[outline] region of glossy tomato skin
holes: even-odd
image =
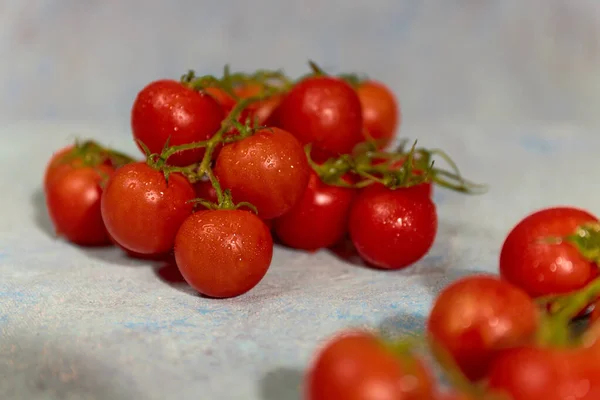
[[[358,253],[368,264],[381,269],[399,269],[409,266],[423,257],[430,249],[434,241],[437,231],[437,215],[435,206],[431,199],[422,193],[424,191],[412,188],[392,190],[378,184],[363,189],[356,198],[351,208],[349,220],[349,231],[351,239]]]
[[[133,252],[147,255],[167,253],[172,249],[176,233],[183,221],[192,213],[193,204],[189,201],[195,199],[195,192],[190,183],[182,176],[178,174],[171,174],[167,183],[162,172],[154,169],[142,162],[136,162],[122,167],[113,174],[103,193],[101,205],[102,216],[108,230],[113,239],[123,247]]]
[[[174,80],[159,80],[149,84],[139,93],[134,103],[131,114],[131,121],[134,138],[144,143],[152,153],[160,153],[168,139],[170,145],[177,145],[206,140],[213,136],[220,128],[225,115],[222,106],[210,95],[204,92],[198,92]],[[172,165],[183,166],[192,164],[201,160],[205,149],[196,149],[178,153],[168,158],[168,163]]]
[[[373,139],[380,140],[384,146],[390,143],[393,138],[400,123],[401,118],[400,109],[396,98],[389,88],[382,83],[370,79],[359,84],[357,91],[362,108],[363,121],[363,125]]]
[[[282,216],[274,220],[275,233],[280,240],[289,247],[311,251],[332,246],[341,240],[347,232],[348,217],[351,205],[356,192],[354,189],[333,186],[323,183],[315,172],[311,171],[308,186],[301,199],[294,207]]]
[[[363,121],[361,105],[358,96],[352,87],[342,80],[337,78],[324,76],[308,77],[295,85],[283,99],[277,111],[278,115],[278,126],[294,135],[304,144],[312,143],[314,150],[324,152],[331,155],[346,154],[351,152],[356,145],[364,140],[362,125]]]
[[[433,398],[432,378],[421,362],[416,359],[409,365],[386,350],[374,336],[366,332],[346,332],[331,339],[318,353],[312,364],[305,381],[305,400],[329,400],[333,399],[346,400],[416,400]],[[406,385],[402,382],[411,382]]]
[[[102,191],[101,183],[114,172],[114,168],[104,165],[93,167],[79,167],[64,171],[58,176],[53,179],[46,192],[46,204],[52,221],[58,235],[64,237],[73,243],[84,246],[94,246],[107,245],[111,243],[101,215],[100,206]]]
[[[265,275],[271,263],[273,250],[273,241],[268,227],[251,211],[239,210],[205,210],[196,212],[183,223],[177,234],[175,242],[175,257],[177,265],[184,279],[198,292],[209,297],[222,298],[234,297],[245,293],[257,285]]]
[[[554,400],[593,400],[600,399],[600,364],[597,359],[600,355],[599,345],[586,348],[552,348],[524,347],[505,350],[494,362],[488,376],[490,389],[510,396],[511,400],[529,400],[533,399]]]
[[[66,172],[72,171],[74,164],[81,165],[82,159],[68,160],[67,158],[69,154],[73,149],[74,145],[69,145],[54,153],[48,163],[45,169],[43,184],[45,193],[54,180],[55,180]]]
[[[310,174],[310,167],[307,161],[303,148],[296,138],[289,133],[277,128],[266,128],[243,140],[231,143],[223,147],[217,159],[214,171],[223,189],[230,189],[235,202],[251,202],[258,210],[259,216],[264,219],[270,219],[278,217],[289,211],[300,199],[306,189]]]
[[[456,281],[442,291],[437,298],[428,319],[427,327],[430,337],[448,353],[467,377],[473,380],[479,380],[485,376],[493,360],[501,349],[526,344],[533,338],[539,323],[539,316],[535,303],[523,290],[507,282],[493,276],[481,275],[474,275]]]
[[[538,211],[526,217],[513,228],[505,240],[500,255],[500,273],[502,277],[515,285],[520,287],[534,297],[555,294],[566,293],[581,288],[596,276],[597,267],[583,258],[575,247],[566,242],[553,243],[547,239],[566,236],[574,233],[578,226],[586,223],[597,222],[597,218],[585,211],[569,207],[556,207]]]

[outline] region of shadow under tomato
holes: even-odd
[[[304,373],[300,370],[295,368],[283,367],[278,367],[264,375],[259,383],[261,396],[263,400],[301,400],[302,384]]]
[[[37,188],[33,193],[31,197],[31,205],[33,208],[34,222],[37,227],[43,232],[47,235],[52,238],[56,237],[54,230],[54,228],[46,209],[46,203],[45,196],[41,188]]]
[[[331,254],[340,260],[350,264],[363,267],[370,268],[361,258],[356,250],[354,246],[349,238],[346,238],[337,244],[328,249]]]
[[[189,294],[195,296],[204,297],[194,290],[185,280],[181,274],[174,261],[169,261],[156,266],[153,270],[158,279],[170,286],[184,293]]]

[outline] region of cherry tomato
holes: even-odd
[[[337,78],[324,76],[308,77],[295,85],[283,99],[278,109],[278,126],[296,136],[303,144],[312,143],[314,150],[320,150],[328,154],[334,155],[350,153],[356,145],[364,140],[362,127],[363,121],[360,101],[355,90],[344,81]]]
[[[369,80],[363,82],[358,86],[357,91],[362,107],[363,123],[364,128],[373,139],[380,140],[385,147],[394,137],[397,128],[400,122],[401,116],[398,103],[393,93],[383,84],[376,81]]]
[[[565,241],[558,243],[552,242],[552,238],[558,238],[573,234],[578,226],[586,223],[597,222],[597,218],[585,211],[569,207],[557,207],[538,211],[526,217],[514,227],[507,237],[503,245],[500,256],[500,273],[503,278],[520,287],[534,297],[555,294],[561,294],[581,288],[596,276],[597,267],[582,257],[578,250],[573,246]]]
[[[349,233],[359,255],[368,263],[375,267],[383,269],[398,269],[406,267],[421,259],[430,249],[434,241],[437,230],[437,215],[435,206],[429,197],[423,195],[423,191],[413,188],[392,190],[378,184],[369,186],[360,192],[356,198],[351,208],[349,220]]]
[[[275,234],[285,244],[293,248],[311,251],[332,246],[341,240],[347,231],[347,222],[351,204],[355,193],[354,189],[332,186],[323,183],[317,174],[311,170],[308,186],[300,201],[289,211],[274,221]]]
[[[273,95],[264,100],[252,104],[248,107],[250,110],[250,117],[260,126],[264,126],[271,117],[274,112],[278,107],[283,99],[283,95]],[[249,84],[240,87],[235,90],[237,96],[244,99],[259,95],[262,89],[262,85],[253,84]]]
[[[488,376],[490,389],[510,395],[511,400],[529,400],[533,399],[554,400],[593,400],[600,399],[600,364],[597,359],[600,355],[599,345],[590,347],[574,348],[556,348],[524,347],[505,350],[494,362]]]
[[[197,182],[193,185],[195,190],[195,193],[197,198],[206,200],[212,203],[217,203],[218,201],[217,193],[215,189],[209,180],[202,180]]]
[[[183,223],[177,234],[175,242],[175,259],[180,272],[189,285],[200,293],[210,297],[221,298],[233,297],[245,293],[257,285],[265,275],[271,263],[273,250],[273,241],[268,227],[253,213],[243,210],[206,210],[196,212]]]
[[[245,139],[224,146],[217,159],[214,172],[224,190],[230,189],[235,202],[251,202],[258,210],[259,216],[264,219],[271,219],[282,215],[290,210],[300,199],[306,189],[310,174],[310,168],[301,144],[289,133],[277,128],[266,128]]]
[[[152,153],[161,153],[168,139],[170,145],[177,145],[206,140],[213,136],[220,128],[225,115],[222,107],[213,97],[203,92],[198,92],[174,80],[161,80],[150,83],[139,93],[132,108],[131,121],[134,138],[144,143]],[[175,154],[168,159],[169,164],[181,166],[189,165],[199,161],[204,153],[204,149],[194,149]]]
[[[77,167],[61,173],[53,179],[46,192],[46,201],[49,214],[58,235],[63,236],[73,243],[84,246],[110,245],[110,240],[103,222],[100,210],[100,204],[102,192],[101,183],[114,172],[114,168],[104,165],[99,165],[95,167]]]
[[[492,361],[500,349],[507,347],[521,345],[531,340],[538,326],[539,318],[536,306],[532,299],[521,289],[496,277],[484,275],[476,275],[460,279],[444,289],[437,298],[429,317],[427,326],[429,334],[433,340],[452,356],[456,363],[467,377],[473,380],[478,380],[484,377]]]
[[[102,216],[110,235],[123,247],[133,252],[143,254],[159,254],[168,252],[172,249],[177,231],[185,219],[192,213],[193,203],[189,202],[195,198],[195,192],[190,183],[182,176],[175,173],[170,175],[168,185],[162,172],[154,169],[142,162],[136,162],[122,167],[113,174],[104,191],[101,204]]]
[[[305,400],[408,400],[424,400],[433,398],[432,378],[420,360],[412,358],[405,360],[400,357],[396,358],[392,353],[385,349],[378,339],[369,333],[356,331],[357,332],[346,332],[331,339],[318,353],[306,378],[305,395]]]
[[[74,164],[81,166],[82,162],[81,158],[70,160],[67,158],[74,147],[73,145],[69,145],[54,153],[51,158],[46,167],[44,177],[44,191],[47,191],[52,182],[65,173],[71,171],[73,168]]]
[[[234,107],[236,103],[235,99],[230,95],[222,89],[217,87],[209,87],[205,89],[204,88],[204,92],[208,94],[214,98],[222,107],[224,112],[225,117]]]

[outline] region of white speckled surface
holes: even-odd
[[[0,198],[0,399],[83,399],[106,400],[202,399],[297,400],[300,375],[318,342],[341,327],[366,324],[400,332],[419,329],[437,291],[450,280],[473,271],[495,271],[500,243],[513,224],[537,207],[571,203],[599,213],[600,192],[595,188],[600,121],[600,6],[596,0],[531,0],[443,1],[382,0],[281,2],[276,0],[184,1],[151,0],[103,1],[0,0],[0,181],[3,189]],[[350,265],[323,251],[313,255],[277,249],[271,270],[255,290],[237,299],[218,301],[199,298],[181,286],[164,282],[162,265],[126,259],[116,249],[84,251],[52,238],[39,187],[43,168],[52,151],[78,136],[94,138],[136,154],[129,132],[129,109],[136,92],[151,79],[178,76],[191,67],[202,73],[216,72],[228,61],[236,68],[284,67],[294,76],[305,71],[304,62],[310,57],[334,71],[365,71],[389,84],[400,96],[404,114],[402,136],[420,139],[421,145],[445,148],[459,163],[468,177],[491,184],[491,191],[483,197],[466,197],[438,189],[436,195],[440,220],[439,236],[429,256],[407,271],[387,273]]]

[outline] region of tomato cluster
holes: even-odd
[[[311,62],[311,72],[294,82],[279,71],[260,70],[252,74],[233,73],[226,67],[222,77],[196,76],[192,70],[179,80],[163,79],[151,82],[138,93],[130,113],[133,138],[146,157],[141,162],[89,140],[57,151],[47,166],[44,185],[49,213],[58,234],[78,245],[93,246],[116,244],[132,256],[151,259],[172,256],[185,280],[201,294],[211,297],[233,297],[247,292],[260,282],[270,266],[274,240],[292,248],[314,252],[349,240],[366,263],[380,269],[401,269],[421,259],[431,248],[437,229],[436,209],[431,197],[432,182],[467,193],[478,188],[461,178],[457,170],[443,171],[432,167],[433,152],[403,143],[395,151],[384,149],[393,140],[400,121],[399,105],[390,90],[382,83],[349,75],[331,77]]]
[[[600,259],[600,221],[588,212],[573,207],[556,207],[538,211],[526,217],[511,230],[502,246],[499,263],[500,275],[482,274],[465,277],[453,282],[440,292],[427,319],[426,332],[419,340],[381,339],[377,333],[363,330],[348,330],[327,341],[315,356],[305,382],[305,398],[310,400],[333,399],[369,400],[373,399],[450,400],[502,399],[513,400],[600,400],[600,308],[594,309],[588,321],[574,329],[574,322],[585,316],[591,305],[600,306],[600,279],[597,272]],[[447,373],[451,387],[443,387],[435,381],[433,369],[428,367],[421,355],[424,349],[434,355],[441,370]]]

